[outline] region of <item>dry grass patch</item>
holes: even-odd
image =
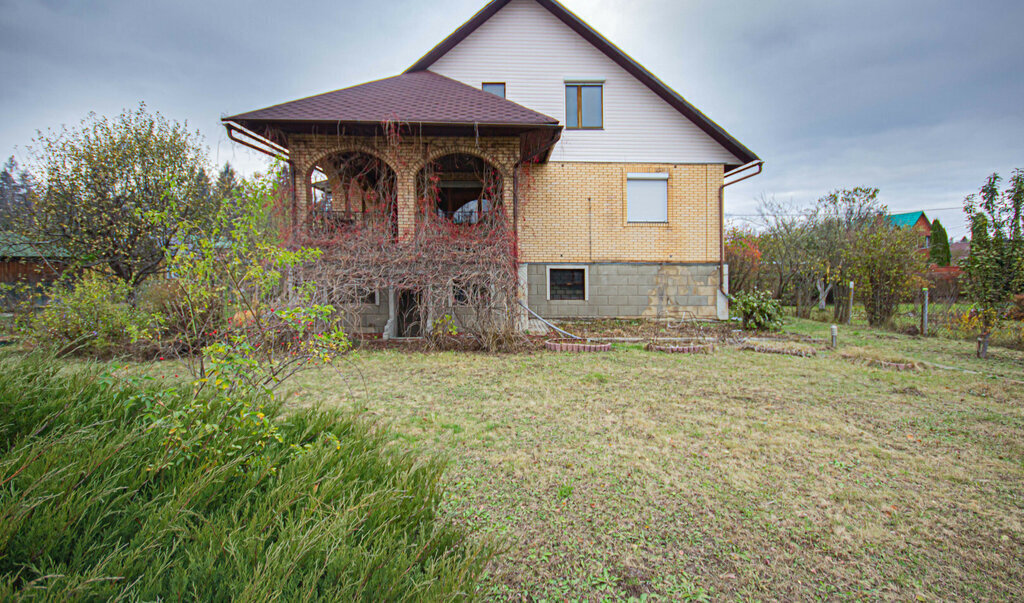
[[[804,357],[816,356],[817,352],[816,348],[807,344],[781,340],[755,339],[751,339],[740,345],[739,349],[748,351],[752,351],[762,353],[787,355],[791,356]]]
[[[864,347],[852,347],[842,349],[839,353],[842,358],[876,367],[903,371],[908,370],[920,370],[924,366],[919,362],[902,354],[883,349]]]

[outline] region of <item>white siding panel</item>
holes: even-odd
[[[604,79],[604,130],[565,130],[552,156],[553,161],[632,162],[645,163],[741,163],[737,158],[643,84],[533,0],[513,0],[431,66],[431,70],[476,87],[485,82],[506,82],[506,98],[565,122],[564,84],[567,79]]]

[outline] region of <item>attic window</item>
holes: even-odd
[[[502,98],[506,98],[506,84],[503,82],[486,82],[482,84],[482,90]]]
[[[595,83],[567,83],[565,87],[566,93],[566,129],[603,129],[603,85]]]

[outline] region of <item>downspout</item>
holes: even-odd
[[[723,179],[723,183],[719,188],[719,228],[720,248],[719,271],[719,292],[724,296],[728,297],[728,293],[724,289],[725,282],[724,277],[725,253],[724,230],[724,188],[760,174],[763,168],[764,160],[756,160],[724,174]],[[731,181],[725,182],[726,179],[756,167],[757,171]]]
[[[521,284],[525,286],[524,295],[528,301],[528,285],[526,281],[527,276],[523,274],[520,255],[518,234],[519,174],[519,169],[525,162],[530,161],[550,151],[560,139],[562,128],[558,128],[544,145],[529,155],[521,158],[513,164],[513,234],[515,245],[515,261]],[[516,299],[518,303],[531,314],[537,315],[521,300]],[[523,328],[528,322],[528,317],[524,317]]]

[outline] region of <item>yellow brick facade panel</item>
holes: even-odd
[[[524,262],[685,262],[702,263],[719,261],[719,189],[724,171],[724,165],[552,162],[534,167],[520,180],[519,233],[521,257]],[[668,220],[664,223],[627,223],[627,174],[635,172],[668,172]]]

